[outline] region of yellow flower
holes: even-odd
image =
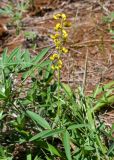
[[[54,35],[50,35],[51,38],[54,39],[55,39],[55,36]]]
[[[65,20],[66,20],[66,15],[65,14],[61,14],[62,19]]]
[[[52,70],[55,70],[55,66],[53,65],[51,66]]]
[[[56,52],[55,54],[53,54],[54,59],[57,58],[58,60],[59,56]]]
[[[68,49],[64,47],[63,46],[62,50],[64,53],[68,53]]]
[[[62,65],[62,60],[59,60],[58,63],[58,65]]]
[[[59,33],[54,34],[56,35],[50,35],[50,36],[53,40],[59,38],[60,34],[59,36]]]
[[[51,65],[52,70],[58,70],[62,68],[62,60],[59,59],[55,62],[56,63]],[[53,59],[54,57],[58,58],[58,55],[57,54],[53,54]]]
[[[70,27],[71,26],[71,22],[65,22],[63,23],[64,27]]]
[[[55,15],[52,17],[56,20],[60,18],[61,17],[61,13],[60,15],[59,13]]]
[[[60,18],[62,18],[65,22],[66,18],[66,15],[63,13],[60,14],[60,13],[57,14],[52,17],[56,20]]]
[[[54,39],[55,46],[58,48],[60,47],[61,43],[61,41],[59,40]]]
[[[68,34],[66,30],[65,31],[64,27],[69,27],[71,23],[67,22],[66,23],[66,18],[67,18],[65,14],[64,13],[58,14],[57,14],[53,16],[55,20],[56,19],[58,19],[62,22],[56,24],[55,28],[54,26],[55,34],[51,35],[50,37],[52,38],[55,45],[55,47],[57,51],[57,53],[54,53],[51,57],[50,55],[50,59],[52,62],[52,67],[51,65],[52,70],[60,70],[62,68],[63,64],[61,58],[61,54],[66,53],[68,53],[68,49],[63,46],[64,43],[62,42],[65,42],[68,36]]]
[[[54,59],[53,54],[51,57],[50,55],[50,60],[53,61]]]
[[[63,68],[62,67],[62,65],[58,65],[59,69]]]
[[[50,55],[50,60],[53,61],[56,59],[59,59],[59,55],[56,53],[54,53],[51,57]]]
[[[57,23],[55,27],[56,32],[57,31],[62,28],[61,24],[59,23]]]
[[[55,66],[55,69],[58,70],[59,70],[59,66]]]
[[[63,38],[66,39],[67,39],[68,35],[68,34],[63,28],[62,32]]]
[[[56,49],[59,50],[60,48],[60,46],[56,46]]]
[[[57,65],[60,70],[62,67],[62,60],[59,59]]]
[[[60,35],[58,34],[60,33],[56,33],[55,36],[55,38],[59,38]]]

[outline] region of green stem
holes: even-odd
[[[5,83],[5,77],[4,68],[2,71],[2,78],[3,76],[2,83],[6,84]]]
[[[60,98],[60,68],[58,71],[58,109],[57,113],[58,117],[61,117],[61,111]]]

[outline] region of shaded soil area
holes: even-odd
[[[53,28],[56,22],[53,19],[53,15],[60,12],[64,12],[67,16],[72,25],[68,30],[69,34],[69,38],[67,42],[67,46],[69,50],[69,54],[63,57],[64,63],[64,68],[63,66],[61,81],[68,83],[75,89],[78,85],[85,85],[86,94],[90,94],[97,84],[101,83],[102,84],[108,83],[109,81],[114,80],[114,51],[112,46],[114,43],[114,39],[111,38],[112,36],[109,30],[114,27],[114,22],[109,24],[104,21],[105,17],[110,14],[110,12],[114,11],[114,0],[103,0],[102,2],[98,0],[38,0],[34,0],[34,3],[23,16],[22,23],[22,27],[19,35],[16,35],[16,31],[15,27],[10,22],[10,17],[0,15],[0,54],[6,46],[10,51],[16,47],[21,46],[29,49],[32,55],[36,55],[42,49],[49,46],[53,45],[49,35],[53,33]],[[113,108],[111,110],[104,114],[103,120],[106,121],[107,125],[114,123],[114,119]],[[33,42],[25,38],[24,33],[32,30],[37,35]],[[7,5],[8,1],[6,0],[2,0],[0,3],[0,7],[3,8]],[[7,33],[3,26],[3,25],[7,25]],[[33,49],[33,44],[36,44],[35,49]]]

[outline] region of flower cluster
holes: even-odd
[[[65,43],[68,37],[68,34],[66,30],[65,31],[65,27],[69,27],[70,25],[70,23],[66,21],[66,15],[62,13],[61,14],[57,14],[52,17],[56,20],[57,20],[61,21],[55,25],[57,26],[54,27],[55,32],[56,33],[50,36],[52,39],[55,45],[56,49],[56,53],[52,53],[54,54],[51,56],[50,55],[50,59],[52,62],[52,66],[51,66],[53,70],[60,70],[62,67],[62,59],[61,61],[62,54],[64,54],[68,53],[68,49],[64,47],[64,43]]]

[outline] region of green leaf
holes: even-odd
[[[52,78],[51,70],[52,72],[51,66],[52,62],[49,62],[48,66],[47,67],[45,75],[44,74],[45,79],[49,79],[47,80],[51,79],[48,77],[50,77],[50,73]]]
[[[7,81],[6,79],[5,86],[5,95],[7,98],[11,96],[11,80],[9,78]]]
[[[110,104],[114,103],[114,96],[111,96],[107,98],[107,101],[103,101],[101,98],[100,101],[96,103],[94,107],[92,109],[93,112],[99,111],[100,109],[107,106],[107,108]]]
[[[66,129],[70,130],[82,128],[88,127],[90,125],[82,124],[74,124],[70,126]]]
[[[98,85],[96,85],[96,87],[93,93],[92,97],[95,98],[96,98],[99,93],[103,91],[102,90],[100,86]]]
[[[90,151],[94,150],[96,149],[88,145],[86,145],[84,146],[85,150]]]
[[[21,60],[20,58],[21,62],[23,59],[23,62],[21,66],[22,67],[21,70],[25,69],[34,65],[33,64],[31,61],[31,59],[30,54],[28,50],[25,50],[22,55]],[[20,62],[20,64],[21,64],[21,63]]]
[[[9,59],[8,57],[8,62],[11,62],[12,60],[16,55],[17,54],[21,54],[19,53],[20,49],[21,48],[17,48],[13,50],[10,54]]]
[[[27,110],[26,112],[29,117],[33,120],[37,122],[36,123],[45,129],[51,129],[51,128],[48,122],[43,118],[39,115],[31,111]]]
[[[23,59],[22,59],[24,55],[24,54],[25,53],[20,50],[19,54],[17,54],[15,55],[15,59],[11,59],[14,61],[18,63],[19,64],[21,64],[23,61]]]
[[[109,154],[113,152],[114,154],[114,142],[109,149],[107,153],[107,155],[111,155]]]
[[[39,159],[37,155],[34,159],[35,160],[41,160],[40,157]]]
[[[46,155],[46,160],[53,160],[51,159],[47,156]]]
[[[0,99],[3,100],[7,98],[5,94],[0,91]]]
[[[38,63],[45,55],[49,50],[49,48],[46,48],[42,50],[32,61],[34,63]]]
[[[40,63],[36,65],[37,64],[32,64],[34,65],[31,69],[24,73],[22,77],[23,77],[23,81],[32,74],[33,74],[35,69],[37,69],[42,70],[43,68],[44,67],[50,64],[50,62],[51,61],[47,60],[45,61],[40,64]],[[33,63],[33,62],[32,61],[32,63]]]
[[[69,85],[64,83],[61,84],[63,88],[67,94],[68,96],[72,97],[73,94],[71,89]]]
[[[7,63],[8,58],[7,55],[7,48],[6,48],[3,53],[2,56],[2,62],[4,66],[5,67]]]
[[[50,151],[52,155],[56,155],[60,157],[61,157],[60,153],[59,152],[53,145],[49,144],[48,145],[49,151]]]
[[[50,63],[50,60],[47,60],[45,61],[38,65],[40,66],[37,66],[41,69],[46,66],[50,65],[51,61]]]
[[[2,110],[0,113],[0,120],[2,120],[6,115],[5,113],[4,115]]]
[[[70,136],[67,130],[64,132],[63,139],[63,143],[65,150],[66,156],[68,160],[72,160],[71,156],[70,145]]]
[[[23,57],[24,57],[24,61],[26,62],[30,62],[31,61],[30,56],[30,54],[28,50],[25,50]]]
[[[114,19],[114,12],[111,12],[110,15],[110,17]]]
[[[64,131],[63,129],[56,129],[54,130],[46,130],[42,131],[36,135],[31,138],[30,141],[38,140],[39,139],[46,138],[57,135],[58,134]]]
[[[24,82],[27,78],[28,77],[33,73],[34,73],[34,67],[32,67],[32,68],[24,73],[23,72],[22,78],[23,76],[23,80]]]
[[[106,91],[106,90],[111,88],[114,84],[114,81],[112,81],[107,84],[101,87],[100,88],[99,84],[94,92],[94,98],[97,98],[95,97],[104,91]]]
[[[33,155],[29,154],[28,153],[27,158],[26,160],[32,160],[32,156]]]

